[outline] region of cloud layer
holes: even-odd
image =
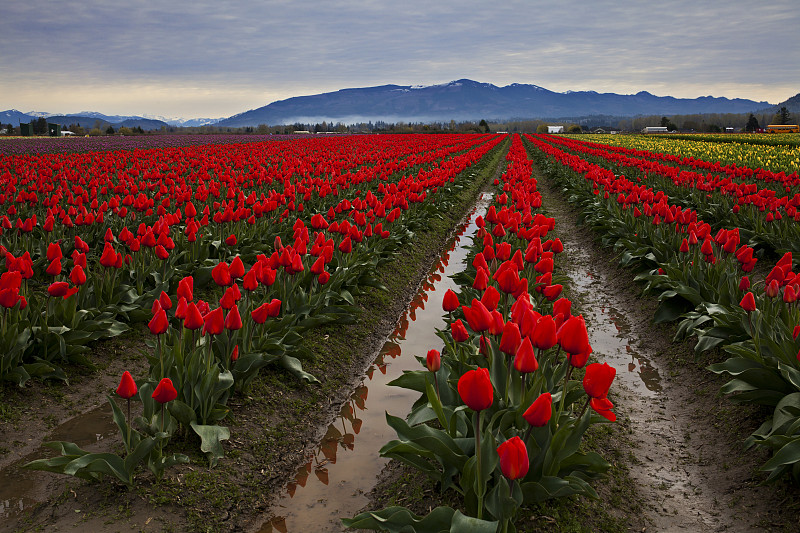
[[[292,96],[382,84],[433,84],[463,78],[503,85],[516,82],[533,83],[555,91],[578,90],[630,93],[646,90],[655,94],[688,97],[712,95],[778,102],[800,92],[800,12],[793,1],[783,1],[755,7],[749,1],[703,2],[681,0],[662,2],[537,2],[421,1],[233,2],[133,0],[125,3],[95,0],[54,2],[33,0],[7,3],[0,10],[0,33],[7,44],[0,54],[0,108],[72,112],[89,109],[110,113],[226,116]]]

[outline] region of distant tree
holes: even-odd
[[[660,125],[663,127],[666,127],[671,131],[677,130],[677,126],[673,123],[671,121],[668,117],[663,117],[662,116]]]
[[[261,135],[264,135],[268,133],[268,128],[267,124],[259,124],[255,132]]]
[[[135,129],[136,132],[140,134],[144,134],[145,133],[141,126],[137,126]]]
[[[490,128],[487,122],[483,119],[482,119],[479,124],[479,127],[482,128],[485,133],[490,133]]]
[[[114,126],[109,125],[107,129],[105,131],[106,134],[111,135],[115,134],[116,133],[113,127]]]
[[[792,119],[792,118],[788,110],[785,106],[782,106],[777,113],[773,116],[772,123],[775,124],[790,124]]]
[[[536,133],[541,134],[548,133],[548,125],[546,124],[539,124],[536,129]]]
[[[572,134],[577,134],[582,133],[582,129],[580,125],[574,124],[572,125],[571,125],[567,128],[566,132]]]
[[[102,135],[102,133],[100,129],[98,128],[93,128],[89,131],[88,135],[91,136],[98,136]]]
[[[759,123],[755,116],[751,113],[748,118],[747,123],[745,127],[745,131],[750,132],[757,131],[760,127]]]
[[[125,126],[121,127],[120,126],[119,133],[122,135],[131,135],[133,134],[133,130],[127,127],[123,127]]]
[[[719,133],[722,131],[720,127],[716,124],[710,124],[707,129],[708,132],[713,133]]]
[[[47,120],[43,117],[39,117],[38,119],[32,122],[33,132],[35,134],[43,134],[47,132]]]

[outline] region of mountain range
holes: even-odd
[[[462,79],[445,84],[428,86],[383,85],[375,87],[347,89],[317,95],[296,97],[274,102],[266,106],[239,114],[218,122],[218,126],[237,127],[276,124],[336,122],[353,123],[372,121],[397,122],[430,122],[479,120],[502,121],[516,119],[545,118],[552,119],[581,116],[604,115],[621,117],[640,115],[664,115],[706,113],[746,113],[773,106],[768,102],[707,96],[693,99],[656,96],[644,91],[631,95],[585,91],[556,92],[534,85],[514,83],[503,87]]]
[[[24,113],[14,110],[0,112],[0,123],[16,125],[43,117],[52,122],[67,125],[75,123],[92,128],[98,120],[101,128],[126,126],[151,130],[169,126],[193,126],[212,125],[235,128],[260,125],[311,124],[324,122],[353,124],[363,122],[436,122],[489,120],[500,121],[519,119],[553,119],[590,116],[625,117],[640,115],[666,115],[721,113],[773,113],[778,106],[786,105],[793,114],[800,112],[800,93],[777,106],[764,101],[706,96],[693,99],[654,95],[645,91],[632,94],[599,93],[594,91],[579,91],[555,92],[536,85],[516,83],[502,87],[461,78],[448,83],[428,86],[383,85],[374,87],[352,88],[314,95],[293,97],[222,119],[195,119],[169,118],[149,115],[141,116],[106,115],[89,111],[65,115],[37,112]]]

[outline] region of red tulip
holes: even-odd
[[[488,275],[484,269],[478,269],[476,276],[473,282],[472,287],[477,290],[482,291],[486,289],[488,285],[489,279]]]
[[[167,331],[169,326],[169,322],[165,311],[159,306],[159,308],[153,317],[148,324],[148,326],[152,334],[158,335],[162,334]]]
[[[501,295],[493,286],[488,286],[485,291],[480,301],[489,311],[495,311],[499,303]]]
[[[591,346],[587,344],[587,347],[585,351],[575,354],[568,354],[570,365],[575,368],[583,368],[586,364],[593,350]]]
[[[238,310],[238,306],[234,305],[229,312],[225,320],[225,328],[231,331],[237,330],[242,328],[243,324]]]
[[[510,480],[523,479],[529,470],[529,462],[526,445],[517,435],[501,444],[497,449],[501,470],[504,476]]]
[[[452,289],[448,289],[445,293],[442,304],[444,312],[450,312],[454,311],[458,308],[460,304],[458,298],[456,294]]]
[[[500,345],[500,350],[507,355],[512,355],[516,354],[521,342],[521,335],[518,325],[510,321],[504,324]]]
[[[195,330],[198,329],[204,325],[204,319],[197,306],[194,302],[190,302],[187,306],[184,321],[184,327],[191,330]]]
[[[561,327],[557,333],[558,342],[563,350],[571,354],[579,354],[585,352],[589,345],[587,329],[582,315],[570,317]]]
[[[217,285],[222,287],[226,287],[232,283],[232,278],[230,272],[229,266],[226,262],[222,261],[215,266],[212,270],[212,278]]]
[[[489,310],[477,299],[473,299],[471,307],[463,306],[462,304],[462,310],[471,329],[476,332],[482,332],[488,330],[493,324],[493,319]]]
[[[66,295],[69,290],[69,284],[66,282],[53,282],[48,288],[48,292],[51,297],[62,297]]]
[[[539,365],[535,357],[533,348],[529,338],[525,337],[522,341],[515,355],[514,362],[514,366],[518,372],[525,374],[533,372],[537,370]]]
[[[69,277],[71,282],[76,286],[80,286],[86,283],[87,277],[83,268],[79,265],[75,265],[70,273]]]
[[[193,276],[187,276],[180,280],[178,284],[177,295],[185,298],[187,302],[191,302],[193,299]]]
[[[466,341],[470,337],[465,327],[460,319],[458,319],[451,324],[451,334],[455,342],[462,342]]]
[[[162,309],[167,310],[171,309],[172,305],[172,301],[166,293],[166,292],[162,291],[160,295],[158,300],[160,304]]]
[[[138,391],[137,386],[131,375],[128,371],[125,371],[122,376],[120,382],[116,391],[117,394],[124,399],[129,399],[135,395]]]
[[[62,267],[60,258],[56,258],[51,261],[46,270],[46,273],[51,276],[57,276],[61,274]]]
[[[221,334],[224,328],[224,312],[222,307],[218,307],[204,316],[204,334],[217,335]]]
[[[750,288],[750,281],[748,276],[743,276],[740,281],[739,285],[739,289],[743,291],[744,291]]]
[[[557,342],[557,331],[555,322],[551,315],[543,315],[536,323],[531,336],[531,339],[533,346],[540,350],[546,350],[553,347]]]
[[[434,349],[428,351],[426,359],[426,366],[429,371],[433,372],[437,372],[441,366],[441,356],[440,352]]]
[[[549,421],[552,414],[552,398],[551,393],[547,392],[540,395],[523,414],[523,418],[533,427],[544,427]]]
[[[245,268],[243,263],[240,257],[236,256],[232,261],[229,269],[229,273],[231,277],[235,279],[242,278],[245,273]]]
[[[237,238],[235,234],[232,234],[226,238],[225,241],[226,245],[231,246],[235,246],[237,243]]]
[[[238,360],[239,356],[239,347],[237,344],[232,351],[231,356],[231,361],[234,362]]]
[[[744,296],[740,302],[740,306],[749,313],[756,309],[756,302],[755,304],[754,296],[752,292],[747,292]]]
[[[583,387],[588,396],[595,398],[605,398],[616,373],[615,368],[605,363],[593,363],[586,368],[586,372],[583,381]]]
[[[462,400],[468,407],[474,411],[481,411],[488,408],[492,405],[494,392],[489,373],[486,368],[478,368],[480,369],[467,371],[458,381],[457,389]]]
[[[162,378],[152,394],[152,398],[154,399],[162,405],[176,399],[177,397],[177,392],[170,378]]]

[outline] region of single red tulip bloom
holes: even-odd
[[[743,291],[748,290],[750,287],[750,281],[748,276],[743,276],[740,281],[739,285],[739,289]]]
[[[445,312],[450,312],[454,311],[458,308],[460,304],[458,298],[456,294],[452,289],[448,289],[444,295],[442,307]]]
[[[460,319],[458,319],[451,324],[451,334],[455,342],[462,342],[466,341],[470,337],[465,327]]]
[[[177,295],[185,298],[187,302],[191,302],[193,299],[193,276],[187,276],[180,280],[178,284]]]
[[[551,315],[544,315],[535,324],[531,337],[531,341],[534,347],[540,350],[546,350],[553,347],[557,342],[557,331],[555,321]]]
[[[535,357],[533,347],[528,336],[522,341],[515,355],[514,362],[514,366],[518,372],[525,374],[535,372],[538,368],[538,362]]]
[[[230,276],[235,279],[242,278],[245,273],[245,268],[243,263],[240,257],[236,256],[232,261],[229,270]]]
[[[69,290],[69,284],[66,282],[53,282],[48,288],[48,292],[50,296],[55,297],[62,297],[66,295]]]
[[[237,238],[235,234],[232,234],[226,238],[225,241],[226,245],[231,246],[235,246],[237,243]]]
[[[187,306],[186,311],[184,322],[184,327],[191,330],[195,330],[198,329],[204,325],[204,319],[197,306],[194,302],[190,302]]]
[[[558,341],[562,349],[571,354],[577,354],[585,352],[589,344],[587,331],[584,319],[582,315],[570,317],[561,327],[557,333]]]
[[[234,305],[229,312],[226,318],[225,323],[225,328],[231,331],[241,329],[243,325],[240,314],[238,310],[238,306]]]
[[[87,277],[83,268],[79,265],[75,265],[70,273],[69,277],[71,282],[75,285],[80,286],[86,283]]]
[[[151,397],[162,405],[176,399],[177,397],[177,392],[170,378],[162,378],[153,393]]]
[[[507,355],[515,355],[522,341],[521,339],[521,335],[518,325],[510,321],[504,324],[500,345],[500,350]]]
[[[137,386],[131,375],[128,371],[125,371],[122,376],[120,382],[116,391],[117,394],[124,399],[129,399],[135,395],[138,391]]]
[[[434,349],[428,351],[426,359],[426,366],[428,370],[432,372],[436,372],[440,369],[441,365],[441,356],[440,352]]]
[[[155,314],[148,324],[148,326],[152,334],[158,335],[162,334],[168,330],[169,323],[165,310],[160,308]]]
[[[238,360],[239,356],[239,347],[237,344],[232,351],[231,356],[231,361],[234,362]]]
[[[752,292],[747,292],[744,296],[740,302],[740,306],[749,313],[756,309],[756,302],[755,304],[754,296]]]
[[[212,270],[212,278],[217,285],[222,287],[226,287],[232,283],[232,278],[230,272],[229,266],[226,262],[222,261],[215,266]]]
[[[458,381],[457,389],[462,400],[468,407],[474,411],[481,411],[491,406],[493,402],[494,391],[488,370],[485,368],[478,368],[480,369],[467,371]]]
[[[501,444],[497,449],[501,470],[504,476],[511,480],[523,479],[529,470],[529,462],[526,445],[517,435]]]
[[[60,258],[56,258],[51,261],[46,270],[46,273],[51,276],[57,276],[61,274],[62,266]]]
[[[224,328],[224,312],[222,307],[218,307],[204,316],[204,333],[212,335],[217,335],[221,334]]]
[[[552,415],[552,398],[551,393],[547,392],[540,395],[523,414],[523,418],[533,427],[543,427],[548,423]]]
[[[162,291],[160,295],[158,300],[160,304],[162,309],[167,310],[171,309],[172,305],[172,301],[166,293],[166,292]]]
[[[482,291],[486,289],[488,285],[489,281],[489,277],[484,269],[478,269],[474,280],[472,286],[474,288],[477,290]]]
[[[489,311],[495,311],[499,303],[501,296],[499,292],[492,286],[488,286],[485,291],[480,301]]]
[[[615,368],[605,363],[593,363],[586,368],[586,372],[583,381],[583,387],[588,396],[595,398],[605,398],[607,395],[612,382],[615,376],[616,372]]]
[[[494,320],[489,310],[477,299],[473,299],[471,307],[462,306],[462,310],[471,329],[476,332],[482,332],[488,330],[493,324]]]
[[[575,368],[583,368],[586,364],[592,352],[592,347],[588,344],[586,351],[575,354],[568,354],[570,365]]]

